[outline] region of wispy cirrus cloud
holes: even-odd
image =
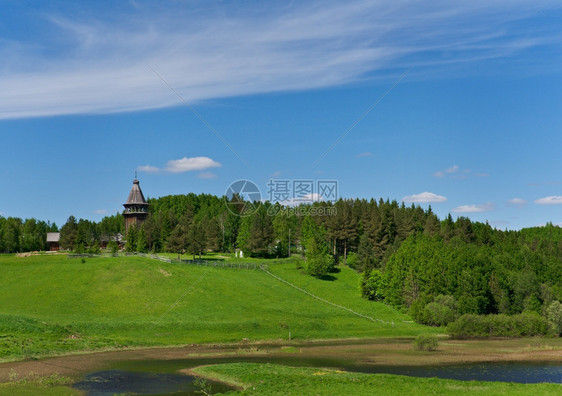
[[[549,196],[541,198],[540,198],[534,201],[535,204],[546,205],[553,205],[562,204],[562,196]]]
[[[218,178],[218,175],[212,172],[200,172],[197,177],[201,179],[205,179],[206,180],[210,179],[214,179]]]
[[[26,36],[13,35],[0,44],[0,74],[0,119],[76,114],[112,113],[179,106],[178,99],[151,71],[152,66],[190,103],[242,95],[323,88],[356,82],[368,78],[389,76],[399,69],[414,69],[410,76],[427,74],[440,77],[442,70],[470,70],[470,65],[492,59],[510,59],[525,51],[545,47],[560,47],[560,37],[548,31],[535,30],[521,22],[536,16],[537,2],[522,0],[508,2],[497,0],[463,2],[371,1],[365,0],[273,3],[258,7],[224,3],[220,7],[204,2],[137,2],[113,8],[111,13],[101,12],[91,4],[83,4],[79,12],[53,4],[43,12],[13,16],[21,26],[32,22],[45,28],[26,32]],[[540,6],[544,10],[562,7],[558,2]],[[536,55],[536,66],[542,66],[541,57]],[[510,29],[517,22],[519,29]]]
[[[208,157],[201,156],[199,157],[190,157],[192,158],[185,157],[175,160],[171,160],[166,163],[165,167],[160,168],[150,165],[145,165],[137,167],[138,171],[150,173],[180,173],[194,171],[202,171],[211,168],[221,167],[222,165],[218,162]],[[201,178],[206,178],[211,173],[205,175]]]
[[[416,203],[433,203],[444,202],[448,200],[445,196],[439,195],[429,192],[422,192],[422,193],[406,196],[402,200],[403,202]]]
[[[459,166],[458,165],[454,165],[444,170],[435,171],[434,176],[435,177],[441,178],[444,177],[448,174],[453,174],[458,172],[459,168]]]
[[[483,204],[473,204],[463,205],[456,207],[452,210],[452,212],[457,213],[475,213],[491,211],[495,208],[494,207],[493,203],[487,203]]]
[[[455,179],[466,179],[469,177],[485,177],[489,176],[488,174],[483,172],[475,173],[468,169],[461,169],[458,165],[454,165],[446,169],[434,172],[433,176],[437,178],[442,178],[449,177]]]
[[[363,153],[359,153],[355,156],[358,158],[369,157],[374,155],[370,152],[361,152]]]
[[[528,203],[528,201],[524,199],[518,198],[514,198],[507,201],[507,205],[509,206],[521,208],[525,207]]]

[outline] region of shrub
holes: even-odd
[[[437,336],[433,335],[421,334],[416,337],[414,341],[414,349],[420,351],[435,351],[438,346],[438,340]]]
[[[112,254],[117,253],[119,248],[117,242],[113,240],[108,243],[107,247],[110,251]]]
[[[409,311],[410,316],[418,323],[423,323],[423,319],[424,311],[425,306],[433,301],[433,297],[425,295],[421,295],[415,300],[414,300],[410,306]]]
[[[515,337],[545,335],[548,333],[548,322],[543,318],[534,312],[526,312],[526,313],[510,316],[502,314],[494,315],[478,315],[466,314],[460,317],[456,320],[448,325],[447,330],[451,336],[460,338],[479,337]]]
[[[74,246],[74,253],[78,254],[82,254],[85,253],[85,247],[83,243],[79,243]]]
[[[562,305],[559,301],[555,301],[550,304],[546,310],[546,317],[548,321],[549,325],[551,329],[555,335],[560,335],[562,332]]]
[[[416,322],[427,325],[434,326],[445,326],[456,319],[458,317],[457,302],[453,296],[441,295],[434,298],[426,296],[422,296],[412,303],[410,309],[410,313]]]
[[[546,319],[542,317],[537,313],[533,311],[529,311],[513,316],[517,330],[520,332],[520,336],[525,336],[546,335],[549,327]]]
[[[433,326],[445,326],[456,319],[456,313],[448,307],[443,305],[436,302],[432,302],[425,306],[422,312],[422,323]]]
[[[383,294],[386,286],[385,279],[381,271],[374,269],[368,274],[365,273],[362,278],[360,287],[362,296],[370,300],[377,301],[383,301],[385,297]]]
[[[360,264],[359,261],[358,255],[354,252],[350,252],[347,254],[346,261],[345,259],[347,266],[348,266],[353,269],[357,270],[358,269]],[[341,264],[343,264],[344,260],[342,256],[340,259]]]
[[[313,276],[318,277],[328,274],[333,267],[333,260],[331,255],[319,253],[314,255],[308,255],[306,258],[306,269],[307,273]]]
[[[96,243],[88,249],[88,253],[93,254],[100,254],[101,252],[101,250],[99,245],[96,241]]]

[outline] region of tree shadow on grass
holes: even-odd
[[[332,275],[326,274],[324,275],[318,276],[317,278],[321,280],[330,281],[335,281],[337,278],[334,276]]]

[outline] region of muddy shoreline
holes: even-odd
[[[86,373],[105,369],[124,361],[176,360],[181,359],[187,360],[256,357],[289,357],[307,359],[326,359],[339,360],[351,364],[413,366],[497,362],[562,362],[562,338],[495,339],[491,340],[440,340],[438,351],[432,352],[420,352],[412,350],[412,339],[398,338],[394,339],[376,338],[378,339],[325,340],[294,342],[273,341],[255,342],[242,342],[233,344],[193,345],[178,347],[96,352],[44,358],[35,360],[0,363],[0,382],[8,382],[15,374],[19,378],[57,374],[79,379]]]

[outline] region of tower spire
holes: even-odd
[[[135,172],[135,178],[127,200],[123,205],[125,208],[123,214],[125,218],[125,233],[127,234],[131,225],[140,226],[144,221],[148,215],[148,208],[149,204],[147,203],[141,190],[139,182],[136,177],[136,170]]]

